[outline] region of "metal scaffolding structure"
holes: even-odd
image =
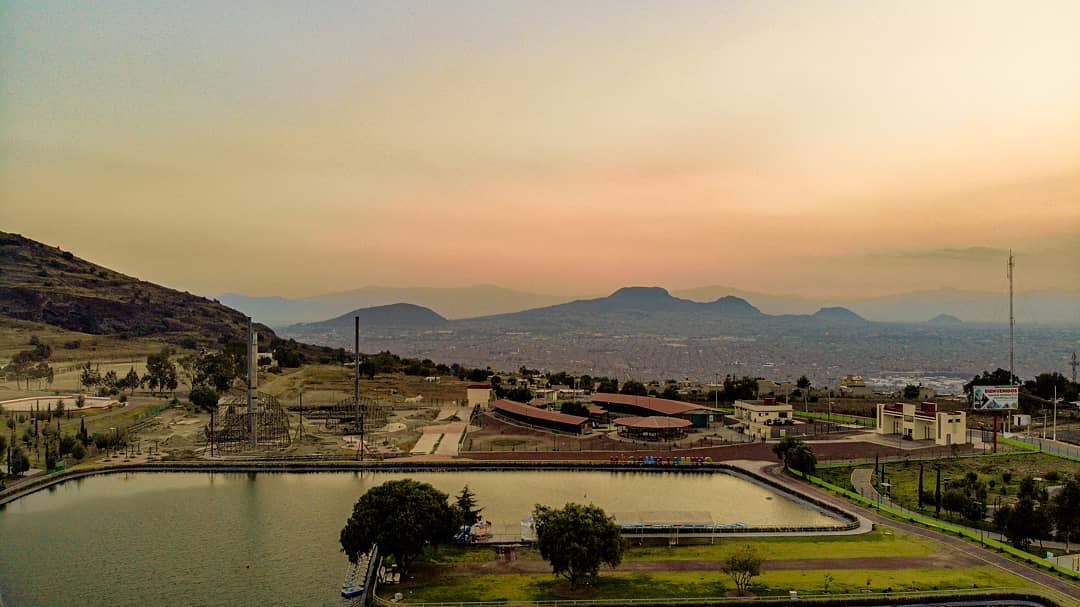
[[[287,412],[274,396],[260,392],[255,392],[248,401],[247,393],[243,397],[230,399],[222,405],[212,425],[206,425],[205,436],[207,447],[216,453],[239,453],[250,449],[259,450],[271,448],[284,448],[291,444],[292,436]],[[251,402],[251,415],[246,405]]]

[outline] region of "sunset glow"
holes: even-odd
[[[714,284],[807,295],[876,294],[923,288],[999,289],[1008,248],[1017,250],[1022,289],[1080,287],[1080,35],[1080,3],[1049,2],[753,3],[383,3],[261,6],[116,3],[100,6],[13,2],[0,7],[0,218],[4,227],[149,280],[208,295],[227,291],[299,297],[375,284],[444,286],[492,283],[538,292],[595,294],[633,283],[683,288]]]

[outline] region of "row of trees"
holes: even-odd
[[[1080,478],[1074,477],[1067,479],[1062,488],[1051,497],[1042,485],[1031,476],[1021,480],[1016,502],[997,509],[993,517],[994,524],[1016,547],[1027,550],[1034,539],[1050,539],[1056,535],[1062,541],[1066,542],[1066,553],[1070,543],[1080,540]]]
[[[368,491],[360,497],[340,534],[341,547],[352,563],[375,543],[382,553],[390,555],[399,567],[406,571],[427,546],[452,541],[464,525],[471,525],[480,519],[475,494],[466,486],[452,503],[448,495],[425,483],[406,479],[387,482]],[[533,512],[537,544],[542,557],[550,563],[553,573],[566,579],[573,586],[594,581],[602,566],[617,567],[621,562],[626,544],[614,519],[597,506],[569,503],[560,509],[537,504]],[[740,592],[745,592],[754,576],[760,575],[762,559],[753,549],[743,546],[723,563],[722,570],[732,578]]]
[[[24,383],[28,390],[31,382],[46,383],[50,385],[54,382],[54,371],[48,361],[52,353],[51,347],[41,342],[36,336],[32,336],[30,340],[31,349],[21,351],[16,353],[8,364],[2,368],[4,379],[16,381],[17,388],[21,388]]]

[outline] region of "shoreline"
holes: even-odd
[[[218,462],[162,462],[131,464],[106,464],[90,469],[72,469],[37,479],[25,486],[0,494],[0,509],[21,498],[69,481],[101,475],[124,473],[220,472],[227,473],[263,473],[378,472],[419,472],[462,471],[496,472],[506,470],[569,471],[592,472],[723,473],[762,486],[788,499],[818,511],[835,520],[840,524],[824,527],[746,527],[715,532],[724,535],[792,534],[848,535],[872,531],[873,525],[852,510],[842,508],[780,484],[750,468],[722,462],[695,466],[666,466],[588,462],[503,461],[489,462],[470,460],[389,463],[384,461],[373,463],[346,460],[317,462],[255,461],[248,463]]]

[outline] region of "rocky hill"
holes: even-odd
[[[359,309],[326,321],[299,324],[288,327],[287,332],[299,334],[313,334],[334,333],[347,335],[354,331],[354,317],[360,317],[361,331],[366,333],[372,330],[407,329],[428,329],[437,328],[448,323],[447,319],[428,308],[406,303],[393,304]]]
[[[231,339],[242,339],[246,329],[246,317],[241,313],[212,300],[131,277],[82,259],[70,252],[35,241],[17,234],[0,232],[0,315],[14,319],[43,323],[78,332],[125,337],[160,337],[166,341],[187,347],[218,344]],[[256,325],[261,338],[275,338],[273,331],[262,325]]]

